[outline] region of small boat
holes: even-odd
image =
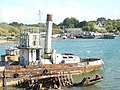
[[[1,57],[0,66],[11,65],[18,65],[19,61],[19,52],[20,50],[16,47],[12,47],[5,49],[6,53],[3,55],[1,55]]]
[[[67,38],[74,39],[76,39],[76,37],[71,35]]]
[[[78,83],[74,83],[73,86],[86,86],[93,85],[97,83],[102,81],[103,79],[104,78],[97,75],[96,76],[94,79],[90,79],[90,77],[84,77],[82,81]]]
[[[82,38],[85,39],[94,39],[96,37],[93,35],[83,35]]]
[[[62,39],[67,39],[67,36],[62,36],[61,35]]]
[[[107,35],[102,35],[96,36],[96,39],[114,39],[115,37],[115,35],[109,35],[105,34]]]

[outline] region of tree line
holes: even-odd
[[[63,19],[65,20],[57,26],[59,26],[63,29],[68,28],[82,28],[83,31],[88,31],[95,32],[106,33],[106,32],[110,33],[114,33],[118,31],[120,31],[120,19],[115,20],[107,19],[106,19],[103,17],[98,18],[96,21],[83,21],[79,22],[76,18],[72,17],[70,18]]]
[[[63,33],[66,28],[82,28],[83,31],[97,32],[102,33],[115,33],[120,32],[120,19],[115,20],[107,19],[103,17],[98,18],[96,21],[81,21],[81,22],[75,18],[74,17],[68,18],[68,17],[64,19],[62,23],[57,24],[53,23],[53,34],[56,34]],[[4,36],[5,35],[20,35],[16,33],[20,33],[19,32],[20,30],[24,28],[31,28],[40,29],[42,33],[43,32],[45,31],[45,23],[29,24],[25,24],[16,22],[12,22],[12,23],[7,24],[11,26],[9,28],[7,25],[8,29],[7,28],[3,28],[3,26],[1,23],[0,28],[0,32],[1,32],[0,34]],[[12,26],[15,28],[10,28]],[[16,31],[15,27],[16,29],[17,27],[17,32]],[[11,33],[13,34],[10,34]]]
[[[80,23],[80,21],[73,17],[69,18],[68,17],[64,19],[62,23],[58,24],[53,23],[53,34],[56,34],[61,33],[67,28],[82,28],[83,31],[100,32],[98,33],[115,33],[119,31],[120,33],[120,19],[115,20],[107,19],[103,17],[98,18],[96,21],[81,21]],[[45,31],[45,25],[44,23],[32,24],[26,24],[15,22],[10,23],[8,24],[11,25],[20,29],[24,27],[28,28],[31,27],[40,27],[39,30],[40,28],[42,32]]]

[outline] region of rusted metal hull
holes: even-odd
[[[61,72],[65,72],[63,73],[67,72],[75,74],[79,74],[86,73],[97,70],[104,65],[102,62],[101,64],[95,65],[78,66],[74,66],[73,64],[56,64],[42,65],[30,65],[25,67],[19,66],[5,66],[5,76],[8,77],[12,77],[12,74],[17,73],[22,76],[22,75],[26,75],[30,76],[28,75],[41,74],[45,68],[46,69],[47,69],[50,74],[60,73]],[[0,77],[2,77],[2,72],[4,71],[0,71]]]
[[[5,66],[4,70],[0,71],[0,78],[1,76],[0,82],[4,82],[2,80],[3,76],[6,80],[6,87],[7,85],[11,85],[15,82],[10,83],[12,82],[9,81],[14,79],[16,83],[18,80],[17,81],[18,77],[22,77],[20,78],[22,79],[26,77],[30,77],[33,76],[38,77],[36,76],[52,75],[56,75],[56,74],[58,75],[62,73],[65,74],[77,75],[78,74],[86,73],[97,70],[105,64],[101,63],[94,64],[91,62],[87,63],[89,62],[82,62],[85,63],[84,65],[80,63],[80,65],[77,64],[79,63],[69,64],[51,64],[47,65],[49,64],[45,65],[30,65],[25,67],[19,66]],[[43,73],[45,69],[46,70],[48,71],[45,73]],[[2,85],[2,84],[0,85],[1,87]],[[17,74],[18,76],[15,75]]]

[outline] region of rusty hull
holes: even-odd
[[[70,72],[69,73],[74,75],[77,74],[87,73],[93,71],[97,70],[104,65],[102,63],[98,65],[88,65],[84,67],[77,67],[76,65],[76,67],[70,64],[55,64],[41,65],[30,65],[25,67],[19,66],[5,66],[5,76],[8,77],[14,77],[12,76],[16,73],[20,75],[18,76],[23,76],[25,75],[30,76],[38,74],[42,74],[43,70],[47,69],[49,74],[54,74],[64,72],[62,73],[66,73]],[[0,71],[0,77],[3,77],[3,71]]]

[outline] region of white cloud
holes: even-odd
[[[49,5],[43,6],[42,4],[36,5],[40,7],[38,8],[41,8],[42,14],[44,13],[44,15],[47,15],[45,14],[49,13],[53,15],[53,22],[58,24],[58,23],[62,22],[65,18],[70,17],[74,17],[81,21],[84,20],[91,20],[97,18],[97,15],[93,12],[88,10],[81,7],[79,3],[78,4],[75,0],[72,1],[72,0],[65,4],[64,7],[57,4],[60,2],[56,2],[52,3],[54,2],[47,4]],[[47,16],[45,16],[43,16],[45,17]]]
[[[120,17],[120,10],[115,10],[112,14],[111,18],[114,19],[119,19]]]
[[[104,12],[104,10],[98,8],[96,8],[100,10],[96,10],[94,7],[88,8],[91,6],[84,6],[84,2],[83,4],[80,0],[67,0],[63,1],[59,0],[47,0],[48,2],[43,1],[45,0],[25,0],[30,3],[28,4],[26,4],[22,6],[16,6],[18,7],[13,6],[12,7],[10,6],[9,6],[5,7],[7,6],[2,7],[2,15],[3,19],[2,20],[6,22],[12,22],[14,21],[26,23],[37,23],[39,22],[39,18],[38,13],[39,15],[39,9],[41,12],[41,22],[45,22],[46,20],[46,15],[48,14],[52,14],[53,16],[53,22],[59,24],[61,21],[62,23],[64,19],[68,17],[74,17],[80,21],[87,20],[87,21],[90,20],[96,20],[97,18],[106,16],[106,14],[108,12]],[[107,16],[107,17],[111,18],[111,17],[115,18],[115,17],[119,18],[120,14],[119,14],[120,12],[118,11],[114,11],[113,14],[111,10]]]
[[[73,1],[69,1],[65,6],[66,7],[60,7],[55,4],[53,6],[53,4],[48,7],[49,8],[48,11],[50,8],[55,18],[55,20],[54,20],[56,23],[61,21],[62,22],[65,18],[70,17],[74,17],[80,21],[87,20],[95,20],[99,17],[100,13],[96,13],[95,11],[89,10],[89,8],[85,8],[81,6],[81,4],[77,2],[74,0]]]
[[[36,10],[39,10],[40,9],[42,13],[41,12],[42,16],[42,19],[43,17],[45,21],[46,16],[46,14],[52,14],[53,16],[53,22],[58,23],[62,22],[65,18],[69,17],[73,17],[72,16],[74,17],[79,14],[75,14],[77,13],[79,9],[79,5],[77,3],[73,2],[72,1],[67,4],[66,4],[64,7],[57,4],[60,3],[59,0],[52,2],[46,5],[47,6],[40,4],[42,3],[36,4]],[[44,14],[45,16],[43,16]]]
[[[19,22],[24,22],[25,9],[22,7],[2,7],[2,15],[3,19],[5,22],[9,22],[9,23],[14,21]]]

